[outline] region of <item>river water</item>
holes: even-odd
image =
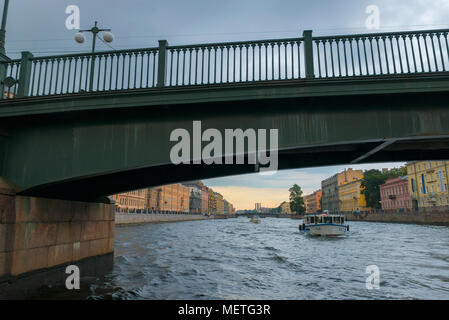
[[[350,232],[342,238],[318,238],[301,234],[298,230],[299,220],[268,218],[263,218],[260,224],[250,223],[247,217],[224,220],[212,220],[116,227],[115,264],[112,273],[87,285],[82,282],[82,290],[49,289],[39,294],[39,298],[114,299],[449,299],[449,227],[405,224],[362,222],[350,222]],[[366,268],[369,264],[379,267],[379,289],[367,290],[366,285]]]

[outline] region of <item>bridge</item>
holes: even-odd
[[[227,128],[279,129],[279,169],[367,162],[448,159],[449,153],[449,56],[448,29],[327,36],[314,36],[311,30],[296,38],[173,46],[161,39],[158,47],[91,53],[36,57],[25,51],[20,58],[0,62],[1,97],[0,102],[0,181],[1,227],[7,230],[0,235],[9,248],[0,248],[0,276],[15,277],[37,269],[48,268],[81,259],[79,253],[86,241],[89,248],[82,258],[100,256],[112,253],[111,205],[98,203],[102,196],[156,185],[259,171],[255,165],[173,165],[170,160],[170,132],[182,127],[192,133],[192,121],[201,120],[203,130],[214,128],[222,132]],[[39,238],[28,239],[37,222],[48,228],[55,220],[58,228],[70,223],[81,229],[81,236],[60,243],[69,230],[47,241]],[[61,258],[25,263],[25,258],[36,254],[36,249],[46,250]],[[14,237],[27,239],[18,247]]]
[[[301,219],[303,215],[276,213],[262,213],[254,211],[253,212],[245,213],[240,213],[236,214],[236,217],[241,217],[239,216],[252,218],[253,217],[268,218],[272,217],[273,218],[286,218]]]
[[[284,169],[311,166],[396,160],[447,158],[448,112],[446,101],[449,76],[448,29],[440,30],[315,37],[308,30],[299,38],[175,46],[169,46],[166,40],[159,41],[159,47],[140,49],[39,57],[25,51],[20,59],[2,62],[4,96],[0,103],[0,149],[3,155],[0,159],[0,175],[17,186],[21,194],[63,199],[92,201],[100,196],[147,186],[193,179],[254,172],[254,166],[236,166],[172,165],[169,158],[169,133],[176,128],[191,129],[193,120],[201,120],[205,128],[256,128],[279,128],[279,168]]]

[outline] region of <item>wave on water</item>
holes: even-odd
[[[76,293],[78,298],[90,299],[242,299],[254,297],[272,299],[449,299],[449,290],[445,289],[449,281],[448,271],[449,263],[448,246],[441,241],[447,239],[449,228],[430,228],[426,226],[364,222],[351,223],[349,235],[342,237],[314,237],[299,235],[297,220],[268,218],[256,225],[249,223],[247,219],[238,218],[219,221],[209,220],[187,223],[142,225],[137,227],[116,228],[114,270],[105,279],[97,281],[94,286]],[[380,290],[366,291],[366,267],[370,265],[377,265],[380,270]],[[43,292],[41,298],[67,298],[67,290],[51,288]]]

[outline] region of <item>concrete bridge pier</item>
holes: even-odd
[[[0,177],[0,299],[21,298],[28,296],[41,286],[48,285],[65,287],[66,278],[71,275],[66,273],[66,268],[69,264],[78,266],[80,273],[80,286],[83,287],[83,278],[102,275],[111,270],[113,265],[114,237],[114,204],[80,202],[21,196],[17,195],[13,186]]]

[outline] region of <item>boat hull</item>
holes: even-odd
[[[344,235],[347,230],[347,226],[343,225],[329,224],[319,224],[317,225],[312,225],[306,226],[306,229],[308,229],[310,235],[321,236],[339,236]]]

